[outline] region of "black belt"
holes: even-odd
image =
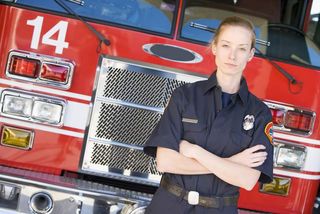
[[[223,207],[226,206],[236,206],[238,202],[239,195],[234,196],[222,197],[208,197],[200,196],[198,192],[192,191],[187,191],[180,187],[176,185],[171,183],[166,177],[163,177],[161,181],[160,186],[167,190],[169,192],[178,197],[180,197],[187,201],[188,201],[189,204],[194,205],[199,205],[204,207],[217,208]]]

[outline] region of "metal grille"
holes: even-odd
[[[96,173],[100,173],[104,176],[114,177],[115,175],[128,180],[136,182],[151,182],[153,185],[160,180],[160,173],[156,170],[155,163],[155,159],[144,154],[141,150],[159,121],[163,110],[167,105],[173,91],[178,87],[186,83],[184,79],[191,81],[192,77],[188,75],[158,70],[113,59],[103,58],[101,64],[100,72],[98,73],[96,90],[89,130],[83,161],[82,169]],[[131,171],[129,176],[126,170]]]
[[[154,159],[146,155],[141,151],[112,145],[104,144],[94,143],[93,151],[91,159],[91,163],[95,164],[104,165],[108,165],[109,167],[117,169],[130,170],[134,172],[138,172],[147,174],[151,173],[152,174],[160,175],[160,173],[156,170],[155,163]]]
[[[100,106],[98,125],[96,131],[96,137],[123,143],[128,144],[139,145],[143,145],[149,137],[153,129],[154,129],[161,117],[161,113],[151,111],[143,110],[135,108],[128,107],[115,105],[112,104],[102,103],[101,108]]]
[[[168,101],[173,90],[181,85],[185,84],[185,82],[149,74],[141,73],[137,72],[133,72],[127,69],[116,68],[112,67],[108,67],[108,73],[104,87],[103,97],[106,97],[125,101],[143,105],[157,107],[161,108],[165,107]]]

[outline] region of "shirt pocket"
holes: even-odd
[[[183,122],[183,139],[195,144],[200,145],[204,145],[206,137],[206,132],[207,128],[206,124],[200,123],[195,123]]]
[[[240,149],[236,152],[239,152],[249,147],[251,143],[252,139],[252,137],[244,133],[240,132],[232,131],[231,134],[231,138],[233,143],[236,147]]]

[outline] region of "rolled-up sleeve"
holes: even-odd
[[[170,100],[168,105],[165,110],[159,122],[144,146],[144,152],[148,155],[155,157],[156,155],[157,147],[162,147],[171,149],[179,152],[179,143],[181,138],[182,132],[182,126],[181,115],[183,103],[183,95],[180,87],[173,92]]]
[[[260,144],[264,145],[266,147],[267,157],[263,164],[257,167],[254,168],[258,170],[262,173],[261,174],[259,180],[262,183],[268,183],[272,181],[273,177],[273,151],[272,126],[272,118],[270,110],[266,107],[265,107],[263,111],[257,116],[255,123],[255,131],[253,135],[253,138],[251,146],[254,146]]]

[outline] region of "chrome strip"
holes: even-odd
[[[109,98],[103,97],[98,97],[97,96],[96,101],[101,102],[105,102],[114,105],[124,106],[129,107],[142,109],[150,111],[158,112],[162,113],[164,112],[164,108],[160,108],[154,107],[143,105],[132,103],[121,100]]]

